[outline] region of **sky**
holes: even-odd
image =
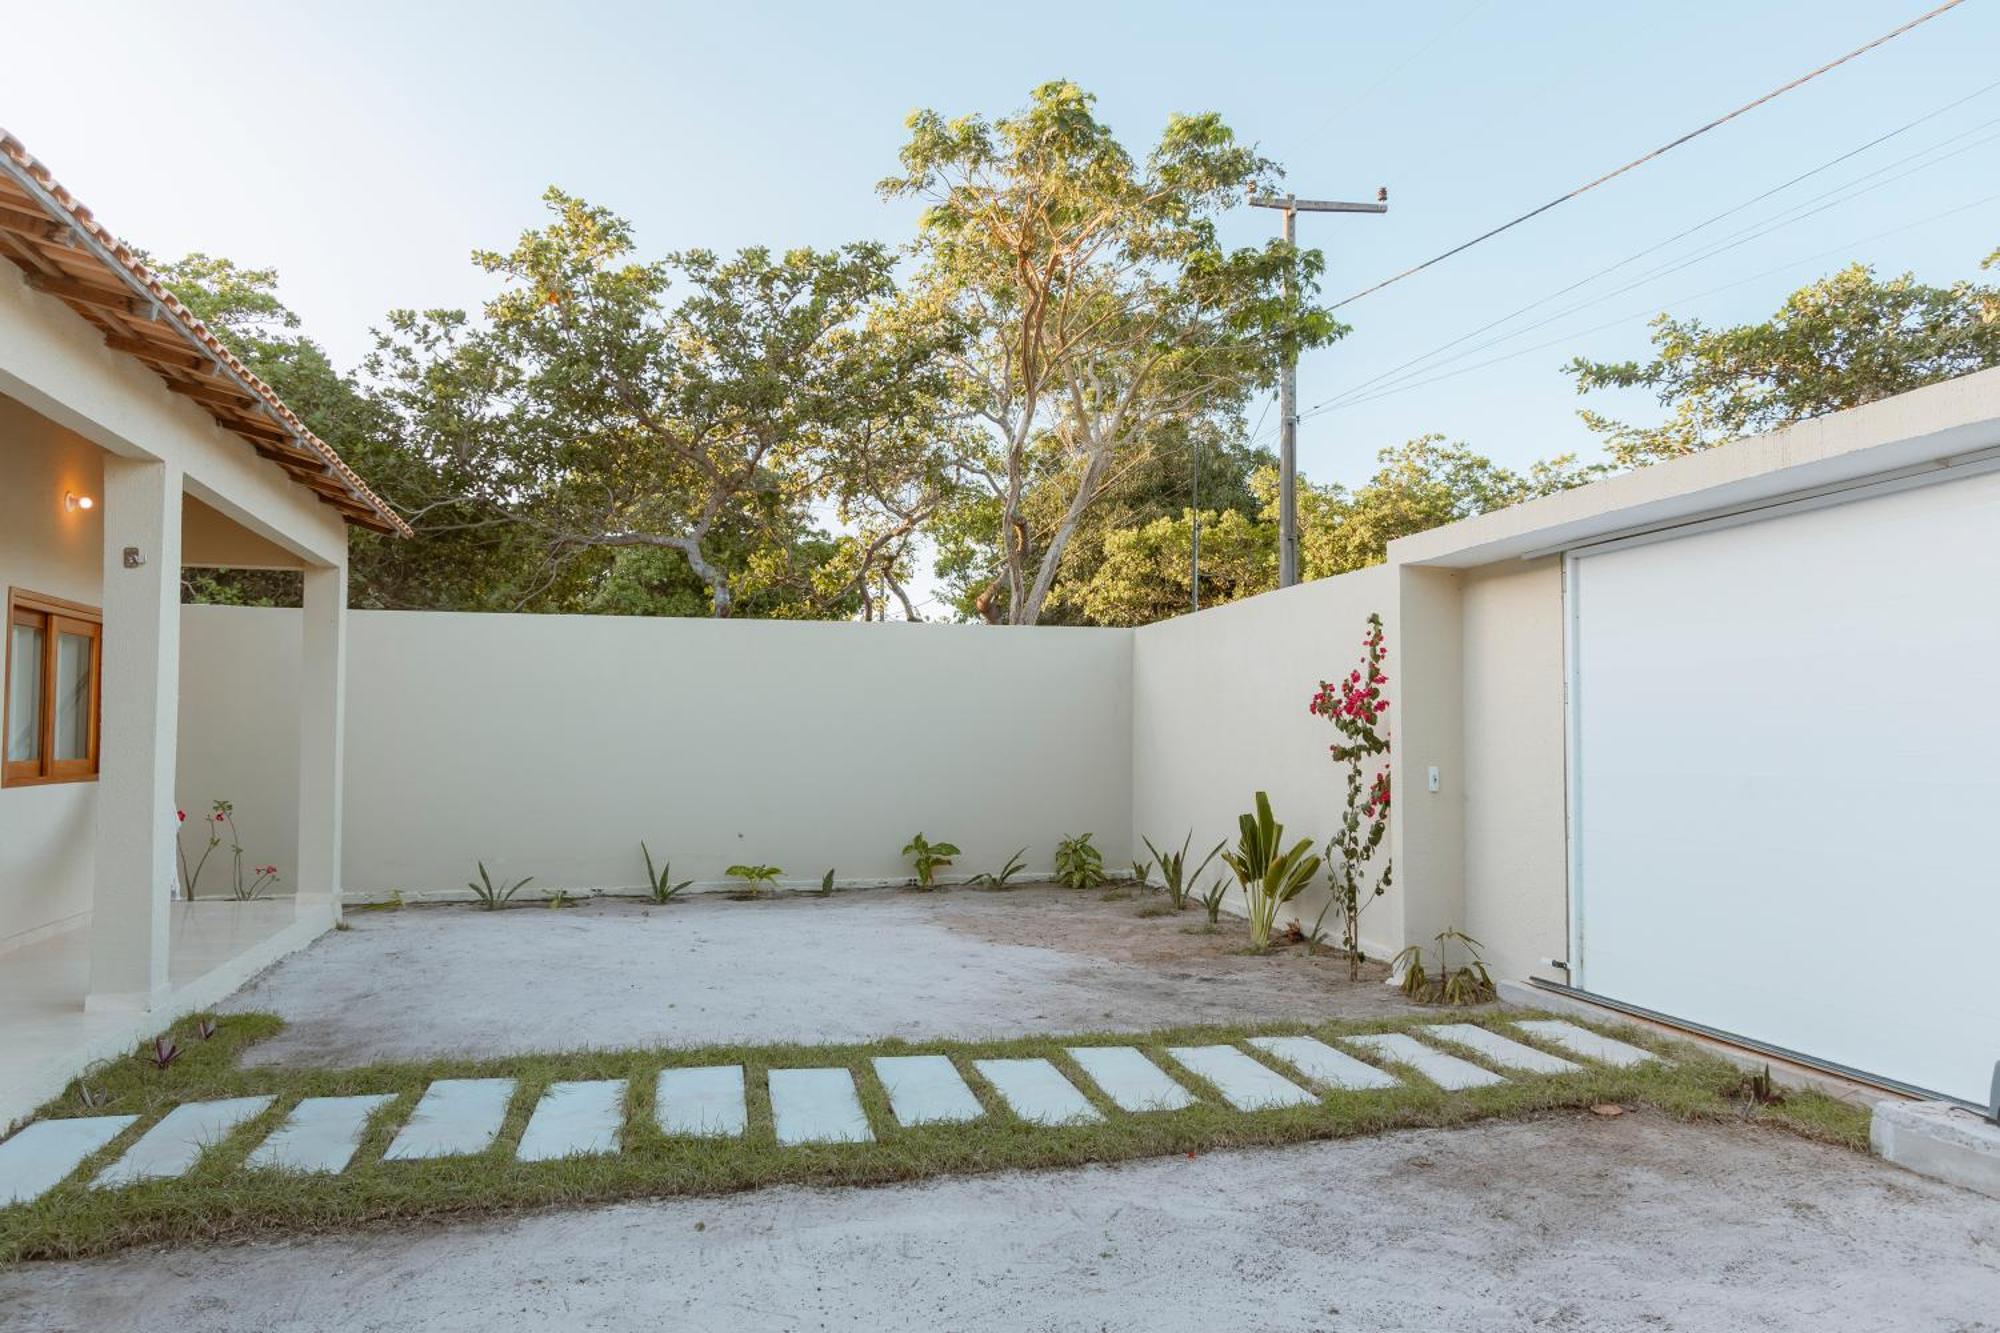
[[[341,364],[355,364],[389,308],[476,307],[491,288],[467,257],[541,222],[539,194],[553,183],[631,218],[643,251],[908,240],[916,206],[879,198],[913,109],[1005,115],[1041,81],[1067,76],[1099,96],[1099,113],[1136,153],[1153,143],[1171,113],[1212,111],[1282,165],[1298,195],[1365,200],[1388,187],[1389,214],[1303,216],[1299,240],[1326,251],[1325,297],[1341,298],[1577,186],[1916,16],[1933,0],[1626,3],[1578,0],[1355,4],[835,3],[216,3],[190,8],[104,0],[22,6],[6,20],[15,51],[79,54],[7,62],[0,117],[113,231],[161,256],[201,250],[280,270],[283,296]],[[1594,447],[1564,362],[1645,356],[1648,318],[1663,310],[1717,324],[1766,318],[1791,289],[1856,259],[1939,283],[1970,277],[2000,242],[2000,94],[2000,0],[1971,0],[1927,25],[1545,216],[1340,311],[1352,334],[1300,365],[1300,468],[1317,481],[1364,481],[1380,448],[1436,431],[1511,465]],[[1924,115],[1927,121],[1560,297],[1553,294]],[[1378,396],[1314,414],[1310,409],[1449,344]],[[1243,207],[1225,221],[1231,243],[1257,243],[1279,225],[1276,214]],[[1643,393],[1583,400],[1642,420],[1659,414]],[[1269,440],[1276,417],[1259,402],[1250,424]],[[1481,334],[1473,331],[1536,301],[1532,312]]]

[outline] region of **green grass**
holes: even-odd
[[[1689,1047],[1629,1029],[1601,1029],[1669,1055],[1673,1063],[1537,1077],[1513,1074],[1505,1084],[1446,1095],[1403,1067],[1404,1086],[1382,1091],[1333,1093],[1312,1106],[1239,1113],[1163,1053],[1167,1045],[1239,1041],[1251,1035],[1311,1034],[1336,1043],[1346,1035],[1407,1029],[1440,1015],[1354,1022],[1288,1023],[996,1040],[587,1051],[330,1069],[238,1066],[240,1051],[283,1026],[273,1015],[225,1016],[214,1039],[202,1042],[190,1021],[175,1030],[186,1054],[164,1072],[132,1056],[98,1068],[83,1080],[104,1099],[87,1107],[76,1083],[40,1115],[137,1114],[140,1120],[42,1200],[0,1211],[0,1261],[89,1256],[141,1243],[202,1241],[308,1233],[375,1222],[442,1218],[636,1198],[718,1194],[780,1183],[852,1185],[1272,1145],[1572,1111],[1605,1102],[1654,1107],[1672,1117],[1769,1125],[1850,1147],[1866,1147],[1867,1112],[1815,1092],[1793,1092],[1773,1106],[1745,1100],[1740,1070]],[[473,1157],[386,1163],[380,1157],[424,1088],[437,1077],[497,1077],[520,1081],[505,1126],[491,1150]],[[210,1149],[186,1177],[102,1192],[85,1185],[170,1106],[193,1099],[275,1094],[273,1106]],[[241,1163],[302,1096],[397,1093],[369,1124],[353,1166],[333,1177],[244,1170]],[[510,1155],[536,1101],[552,1080],[628,1079],[620,1154],[525,1164]],[[851,1068],[878,1142],[780,1147],[774,1141],[764,1075],[770,1068],[836,1065]],[[663,1134],[653,1119],[654,1076],[665,1065],[743,1064],[747,1074],[749,1133],[740,1140],[696,1140]],[[988,1112],[971,1125],[898,1127],[869,1057],[913,1050],[951,1055]],[[969,1063],[987,1056],[1043,1056],[1057,1064],[1107,1115],[1102,1123],[1049,1129],[1018,1121]],[[1126,1115],[1105,1102],[1062,1048],[1082,1044],[1137,1044],[1198,1093],[1199,1104],[1180,1111]],[[1499,1027],[1499,1015],[1471,1014],[1464,1021]]]

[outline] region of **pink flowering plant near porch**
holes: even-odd
[[[1390,736],[1386,717],[1390,704],[1381,691],[1389,681],[1383,666],[1388,655],[1381,615],[1369,614],[1361,664],[1338,682],[1321,681],[1308,710],[1331,721],[1341,737],[1328,748],[1335,762],[1346,767],[1346,799],[1338,831],[1329,841],[1326,856],[1334,905],[1340,909],[1343,925],[1342,946],[1349,958],[1351,978],[1358,979],[1363,956],[1358,940],[1359,916],[1368,904],[1385,893],[1392,883],[1393,863],[1385,858],[1378,875],[1370,869],[1387,833],[1391,803]]]
[[[177,809],[177,849],[183,898],[193,902],[203,872],[211,855],[222,843],[225,829],[231,846],[231,896],[238,901],[252,901],[261,897],[279,882],[279,872],[275,865],[245,865],[245,853],[233,817],[233,802],[218,799],[212,803],[210,815],[202,822],[208,839],[199,857],[191,865],[183,839],[187,819],[186,809]]]

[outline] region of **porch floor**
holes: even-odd
[[[147,1011],[86,1012],[90,965],[90,933],[87,925],[0,955],[0,1128],[4,1128],[62,1090],[88,1063],[121,1054],[180,1015],[212,1005],[271,962],[309,942],[333,923],[329,905],[276,898],[253,902],[203,901],[176,904],[171,908],[169,958],[170,992],[163,1005]]]

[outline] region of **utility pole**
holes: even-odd
[[[1282,367],[1280,387],[1281,438],[1280,447],[1280,490],[1279,587],[1293,586],[1299,582],[1299,545],[1296,488],[1296,439],[1298,419],[1296,400],[1296,354],[1288,350]],[[1387,212],[1387,189],[1379,189],[1374,203],[1298,199],[1290,194],[1281,197],[1252,195],[1248,201],[1250,206],[1283,210],[1283,238],[1288,245],[1294,245],[1297,212],[1362,213],[1382,214]]]

